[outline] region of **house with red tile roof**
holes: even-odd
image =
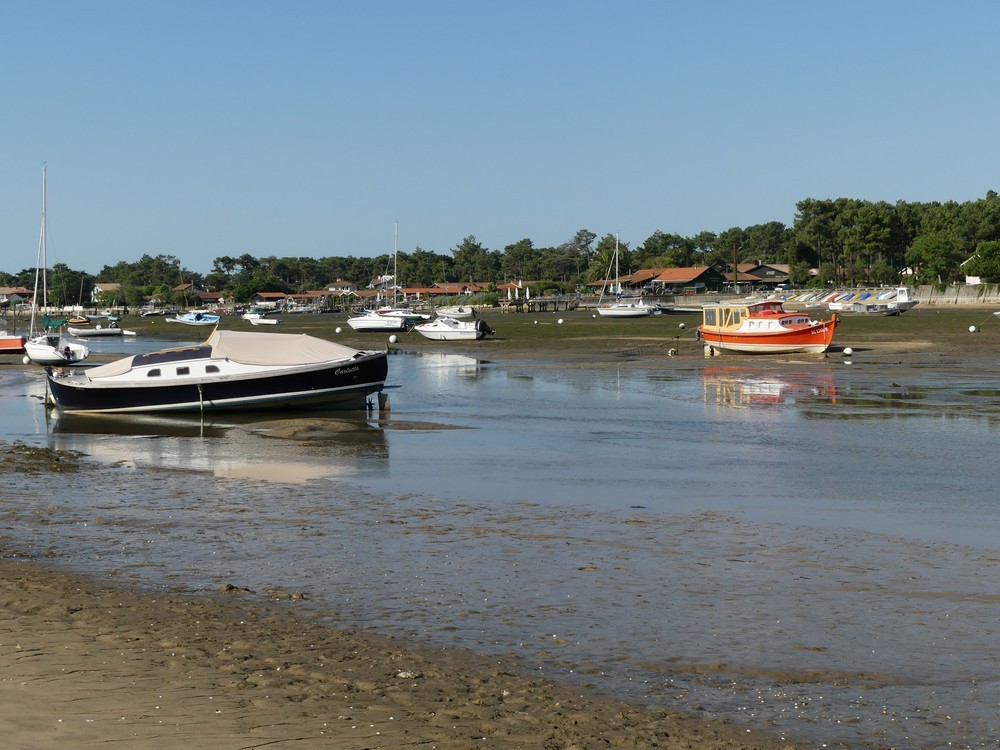
[[[401,291],[406,299],[423,300],[445,297],[475,294],[486,289],[488,285],[479,283],[463,283],[441,282],[428,287],[404,287]]]
[[[251,301],[255,304],[267,307],[273,308],[283,303],[287,296],[285,292],[257,292],[251,297]]]
[[[724,276],[718,270],[711,266],[699,266],[687,268],[674,268],[660,269],[660,273],[653,279],[649,281],[649,288],[665,293],[680,294],[695,294],[710,291],[721,291],[724,285]]]
[[[195,294],[193,299],[196,300],[198,305],[204,308],[217,307],[225,305],[225,299],[223,294],[219,292],[203,291]]]

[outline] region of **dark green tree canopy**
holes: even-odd
[[[619,238],[619,264],[622,274],[646,268],[711,265],[721,269],[736,263],[788,263],[793,283],[895,284],[907,268],[912,268],[921,283],[948,283],[969,274],[998,284],[995,243],[1000,242],[1000,195],[991,190],[982,199],[961,203],[955,201],[920,203],[806,198],[797,203],[793,227],[774,221],[715,232],[704,230],[690,237],[658,229],[632,251],[630,243]],[[614,234],[601,236],[582,228],[557,247],[538,247],[527,236],[495,251],[486,247],[473,235],[467,236],[447,254],[420,248],[371,258],[348,256],[333,257],[257,256],[251,251],[216,257],[206,277],[184,267],[174,255],[145,253],[136,261],[104,266],[95,276],[62,265],[49,271],[49,291],[54,301],[68,305],[89,297],[95,282],[118,282],[129,305],[141,304],[144,296],[155,295],[167,302],[176,302],[173,290],[181,284],[204,286],[243,302],[259,291],[303,292],[322,289],[334,280],[348,280],[364,288],[380,276],[396,273],[400,285],[425,287],[442,282],[500,283],[506,281],[528,281],[567,290],[608,276]],[[35,268],[0,273],[0,285],[33,288]]]

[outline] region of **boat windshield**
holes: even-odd
[[[724,328],[731,328],[738,327],[748,314],[747,308],[740,306],[729,306],[709,307],[707,306],[703,308],[703,323],[707,326],[714,326]]]

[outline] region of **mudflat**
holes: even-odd
[[[420,643],[347,630],[301,613],[293,593],[283,599],[235,588],[200,594],[137,591],[72,574],[0,548],[0,731],[7,747],[36,749],[103,746],[177,748],[386,748],[415,747],[463,750],[470,748],[673,748],[789,750],[795,739],[761,733],[709,716],[678,713],[629,704],[535,676],[514,657],[488,657],[460,650],[431,649]],[[498,340],[468,344],[463,349],[497,358],[530,356],[576,366],[621,347],[653,357],[678,348],[680,357],[698,358],[698,347],[677,319],[643,321],[640,328],[621,323],[605,326],[586,315],[560,315],[564,322],[520,316],[494,321]],[[994,350],[1000,323],[985,309],[936,310],[920,308],[894,319],[846,319],[835,343],[855,349],[857,358],[970,366],[966,359]],[[59,458],[40,454],[32,459],[38,481],[64,482]],[[0,462],[0,471],[19,471],[20,460]]]
[[[73,747],[241,748],[264,747],[385,748],[418,747],[463,750],[473,748],[760,748],[794,748],[792,743],[712,719],[636,707],[528,676],[515,659],[488,658],[461,651],[431,650],[416,644],[323,626],[296,615],[294,597],[279,603],[235,588],[201,596],[140,593],[45,568],[36,562],[0,562],[0,728],[6,747],[42,749]]]

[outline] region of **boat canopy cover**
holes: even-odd
[[[354,358],[358,350],[333,342],[305,334],[293,334],[215,330],[205,343],[213,349],[212,358],[226,358],[243,364],[266,365],[307,365]]]
[[[201,346],[174,349],[153,353],[128,357],[87,370],[90,379],[110,377],[128,372],[136,364],[141,364],[153,357],[160,362],[189,359],[205,348],[211,349],[211,357],[215,359],[227,359],[244,364],[267,366],[290,366],[319,364],[333,361],[350,360],[358,354],[358,350],[340,344],[304,334],[294,334],[216,330]]]

